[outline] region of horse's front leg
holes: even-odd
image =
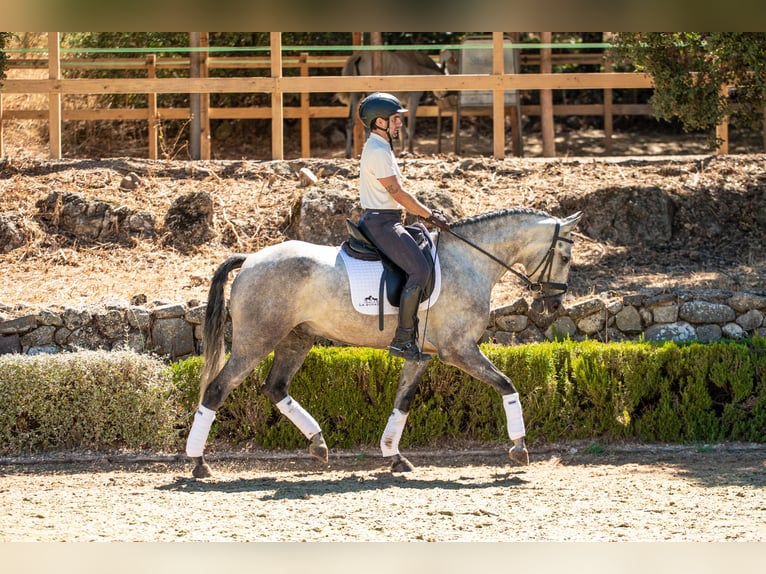
[[[415,361],[406,361],[399,381],[394,403],[394,408],[383,433],[380,444],[381,451],[384,457],[391,457],[391,472],[408,472],[415,469],[408,459],[401,455],[398,447],[411,405],[419,384],[427,368],[430,361],[419,362]]]
[[[518,393],[509,377],[496,368],[482,352],[474,342],[466,346],[459,351],[440,355],[442,360],[459,368],[475,378],[488,384],[494,388],[501,394],[506,417],[508,436],[514,443],[509,452],[509,457],[513,462],[525,466],[529,464],[529,457],[525,439],[525,428],[521,404]]]

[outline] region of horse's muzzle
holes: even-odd
[[[530,308],[535,312],[539,314],[547,313],[552,314],[556,312],[561,308],[562,298],[568,289],[568,285],[556,283],[534,283],[529,286],[529,290],[533,293],[533,300]]]

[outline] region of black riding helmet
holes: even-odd
[[[395,96],[387,93],[376,92],[365,97],[361,102],[359,108],[359,116],[365,127],[371,130],[376,118],[380,117],[388,121],[389,117],[396,113],[404,113],[408,111]]]

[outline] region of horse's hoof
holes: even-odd
[[[529,458],[528,451],[526,447],[521,447],[521,448],[514,446],[509,451],[509,457],[511,461],[522,466],[529,466]]]
[[[309,449],[309,455],[326,464],[329,462],[329,450],[321,432],[312,437]]]
[[[391,472],[412,472],[415,468],[409,460],[404,457],[400,455],[395,455],[394,459],[391,465]]]
[[[204,478],[208,478],[212,476],[212,471],[210,467],[207,463],[202,462],[197,464],[194,468],[192,473],[193,477],[199,479]]]

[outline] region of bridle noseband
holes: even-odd
[[[541,261],[529,275],[524,274],[516,270],[495,256],[469,240],[450,229],[449,233],[467,244],[501,265],[514,274],[525,283],[527,289],[532,293],[541,294],[540,299],[546,299],[563,295],[567,292],[569,284],[549,281],[552,272],[554,252],[558,241],[562,241],[573,244],[573,240],[559,235],[560,227],[560,223],[556,222],[551,245]],[[529,278],[534,275],[540,270],[537,281],[533,281]],[[544,291],[545,289],[558,291],[559,292],[545,294]],[[543,280],[546,274],[548,280]]]

